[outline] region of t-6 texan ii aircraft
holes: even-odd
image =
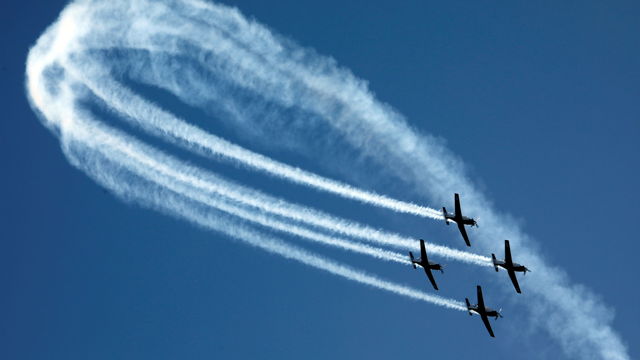
[[[469,218],[462,215],[461,207],[460,205],[459,194],[455,192],[455,214],[449,214],[445,207],[443,207],[443,213],[445,220],[446,224],[449,225],[449,221],[452,221],[456,223],[463,238],[467,246],[471,246],[468,236],[465,229],[464,225],[478,226],[477,221],[472,218]]]
[[[516,276],[515,272],[522,272],[525,274],[530,270],[523,265],[518,264],[513,262],[510,249],[509,240],[505,240],[505,260],[497,260],[494,254],[492,252],[492,261],[496,272],[498,272],[498,266],[506,269],[511,280],[517,293],[521,293],[521,292]]]
[[[474,313],[480,315],[485,326],[489,333],[491,337],[495,337],[489,322],[488,317],[495,317],[496,321],[500,317],[502,317],[499,310],[497,311],[492,309],[485,306],[482,294],[481,286],[477,285],[477,297],[478,303],[475,305],[471,305],[467,297],[465,299],[468,311],[470,316]]]
[[[424,240],[420,239],[420,249],[421,253],[420,258],[414,259],[412,252],[409,252],[411,262],[414,269],[416,269],[416,264],[422,267],[435,290],[438,290],[438,287],[436,283],[431,270],[440,270],[443,274],[443,265],[439,264],[429,261],[427,257],[425,245]]]

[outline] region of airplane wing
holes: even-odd
[[[439,290],[434,278],[431,270],[429,267],[429,262],[427,257],[425,245],[424,240],[420,239],[421,261],[424,263],[423,268],[427,276],[435,290]]]
[[[427,263],[428,265],[428,262],[425,245],[424,240],[420,239],[420,246],[421,256],[421,260]]]
[[[439,290],[432,273],[431,269],[427,266],[425,267],[423,267],[426,274],[428,278],[435,290]]]
[[[510,278],[514,286],[517,293],[521,293],[521,292],[517,279],[515,272],[511,269],[509,269],[508,272]]]
[[[485,309],[485,305],[483,299],[482,291],[481,286],[478,285],[477,288],[477,298],[478,304],[477,304],[479,309],[483,310]]]
[[[455,200],[455,216],[458,217],[462,217],[462,213],[460,203],[459,196],[460,195],[456,193],[454,194]]]
[[[505,240],[505,262],[506,262],[508,266],[512,266],[513,263],[511,254],[509,240]]]
[[[485,308],[485,306],[483,298],[481,286],[477,285],[477,293],[478,307],[481,311],[480,315],[484,324],[488,331],[491,336],[492,337],[496,337],[495,336],[490,325],[490,323],[487,316],[484,312]]]
[[[466,230],[463,223],[462,222],[458,222],[457,225],[462,236],[467,246],[471,246]]]
[[[482,315],[481,317],[483,322],[491,337],[495,337],[494,333],[493,332],[488,318],[486,315]]]

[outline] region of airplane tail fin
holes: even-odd
[[[443,214],[446,224],[449,225],[449,221],[447,217],[448,213],[445,207],[443,207]]]
[[[415,270],[416,268],[416,266],[414,262],[414,257],[411,251],[409,253],[411,262],[411,266],[412,265]]]
[[[492,257],[492,261],[495,271],[498,272],[498,268],[496,264],[497,260],[495,256],[496,255],[492,253],[491,255]]]
[[[472,314],[470,310],[470,308],[471,306],[469,301],[468,298],[465,298],[465,300],[468,312],[471,317]]]
[[[502,309],[501,307],[497,312],[496,319],[497,320],[498,318],[502,318],[503,317],[501,313]]]

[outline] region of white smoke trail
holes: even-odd
[[[547,316],[534,322],[543,325],[569,355],[585,358],[630,359],[619,335],[611,327],[611,319],[600,302],[587,292],[578,292],[558,269],[551,267],[525,244],[527,238],[515,225],[505,221],[465,177],[460,161],[431,137],[418,134],[409,127],[401,116],[372,96],[364,83],[345,70],[339,69],[333,62],[277,36],[261,25],[246,19],[236,10],[199,1],[147,2],[141,0],[124,3],[115,1],[97,4],[86,1],[73,3],[81,14],[75,16],[78,22],[60,23],[63,31],[55,38],[52,51],[43,55],[53,62],[63,52],[70,54],[83,49],[65,47],[67,43],[81,45],[73,37],[82,38],[87,28],[101,35],[92,39],[106,47],[112,42],[118,47],[123,45],[114,39],[122,39],[133,48],[140,45],[153,53],[164,53],[168,57],[150,56],[146,64],[128,71],[132,79],[166,89],[183,101],[204,108],[213,102],[221,107],[232,123],[227,125],[251,134],[274,132],[283,135],[282,143],[300,154],[317,153],[313,147],[316,139],[306,140],[286,112],[292,107],[303,113],[303,127],[330,126],[330,131],[322,132],[330,142],[343,141],[343,147],[359,155],[364,162],[371,162],[386,170],[380,175],[395,177],[416,193],[425,195],[438,202],[450,201],[452,192],[463,193],[467,213],[482,214],[483,226],[477,233],[479,246],[498,246],[497,242],[508,236],[521,251],[519,260],[535,269],[535,274],[526,284],[535,317],[541,312]],[[251,94],[256,103],[262,95],[271,107],[253,107],[237,93],[237,89]],[[183,62],[176,66],[169,59],[170,54],[180,54],[198,63],[196,72]],[[187,141],[183,133],[170,134],[178,141]],[[38,94],[32,93],[33,102],[39,105]],[[319,156],[319,163],[329,166],[323,157]],[[211,82],[211,73],[221,82]],[[131,28],[142,37],[132,36]],[[203,144],[191,144],[195,149]],[[54,108],[58,104],[45,104]]]
[[[180,215],[186,219],[207,228],[221,232],[236,239],[267,251],[302,263],[344,278],[407,297],[455,310],[466,311],[466,307],[462,302],[418,291],[409,287],[383,280],[375,276],[342,264],[324,258],[288,244],[282,241],[248,229],[239,224],[219,224],[219,218],[213,219],[198,213],[191,213],[190,207],[185,207]]]
[[[391,233],[373,229],[369,227],[325,214],[305,207],[293,205],[269,196],[237,186],[230,186],[221,179],[201,172],[189,182],[199,187],[204,191],[215,193],[226,196],[235,201],[281,216],[345,235],[358,238],[364,241],[374,242],[407,250],[416,248],[416,240]],[[73,63],[64,68],[108,104],[125,115],[141,119],[146,119],[164,129],[164,123],[174,124],[178,127],[191,127],[167,112],[148,102],[107,76],[103,76],[93,73],[86,64],[82,66],[83,72],[74,69]],[[434,255],[482,266],[492,266],[490,258],[438,245],[427,243],[427,251]],[[208,183],[197,179],[209,178]],[[284,225],[278,227],[282,229]]]
[[[391,282],[324,258],[290,245],[282,241],[251,230],[242,224],[236,223],[212,212],[220,209],[208,206],[202,210],[196,205],[187,204],[184,194],[185,190],[179,186],[170,186],[176,174],[169,176],[148,170],[158,166],[168,158],[154,159],[136,150],[143,145],[131,137],[123,137],[120,133],[94,121],[89,113],[77,110],[72,88],[73,84],[61,83],[55,96],[48,95],[42,87],[42,82],[36,79],[30,79],[37,88],[32,89],[34,105],[40,105],[36,101],[51,101],[55,106],[46,106],[39,108],[44,116],[60,131],[62,146],[67,156],[74,165],[82,169],[93,178],[122,197],[134,200],[146,206],[155,208],[224,234],[259,248],[351,280],[400,295],[456,310],[465,311],[466,307],[461,302],[422,292]],[[37,77],[42,74],[34,73],[29,75]],[[138,179],[143,179],[147,183],[141,184]],[[155,184],[155,188],[148,183]]]
[[[344,139],[380,166],[388,170],[381,176],[397,176],[414,191],[428,196],[437,202],[450,201],[452,192],[464,193],[465,208],[468,213],[482,214],[483,226],[478,232],[478,244],[488,251],[498,247],[504,237],[513,238],[521,250],[521,261],[536,268],[535,280],[528,279],[528,288],[532,294],[531,305],[535,317],[540,310],[547,317],[535,322],[544,324],[550,335],[557,340],[568,355],[583,358],[628,359],[629,355],[619,336],[611,327],[612,318],[607,310],[593,294],[571,285],[565,274],[547,263],[527,245],[527,236],[515,225],[496,212],[485,198],[477,192],[466,177],[460,161],[432,137],[416,134],[400,115],[374,98],[363,83],[347,71],[337,68],[333,62],[278,37],[259,24],[247,20],[235,10],[215,5],[193,5],[207,13],[202,18],[217,26],[228,29],[224,34],[213,32],[218,37],[212,42],[188,38],[195,43],[215,51],[217,55],[224,56],[234,65],[229,77],[243,87],[254,89],[255,93],[267,94],[274,101],[284,104],[294,104],[318,115],[318,121],[325,121],[336,130],[335,138]],[[212,98],[203,91],[200,103]],[[304,151],[305,138],[295,150]],[[183,92],[195,98],[193,92]],[[182,36],[187,37],[192,32],[185,32]],[[225,46],[218,45],[226,38]],[[200,3],[194,0],[190,4]]]
[[[87,86],[110,106],[127,115],[142,119],[150,119],[149,122],[162,127],[164,123],[173,124],[167,129],[178,128],[174,132],[181,133],[192,127],[181,120],[176,119],[170,114],[150,104],[103,74],[96,73],[105,70],[78,61],[83,51],[89,51],[80,39],[85,39],[84,35],[89,25],[83,24],[91,17],[87,15],[88,8],[79,7],[68,12],[60,21],[60,27],[64,28],[66,34],[74,34],[73,38],[58,36],[54,40],[53,48],[38,57],[41,61],[38,69],[29,72],[45,71],[45,65],[55,63],[63,68],[67,77],[74,77]],[[378,230],[328,215],[305,207],[292,205],[278,199],[232,184],[212,174],[185,168],[179,172],[197,173],[187,182],[207,193],[214,193],[246,205],[281,216],[365,241],[406,249],[415,249],[417,240]],[[406,263],[405,257],[388,251],[357,244],[311,232],[305,229],[273,220],[244,211],[242,217],[251,221],[312,240],[354,251],[371,255],[388,260]],[[433,255],[483,266],[491,266],[490,258],[433,244],[427,242],[427,251]],[[240,210],[234,208],[234,214],[240,217]],[[79,65],[83,71],[75,70]],[[213,136],[210,140],[217,142]]]
[[[338,182],[274,160],[236,145],[186,122],[151,104],[119,84],[108,76],[88,75],[88,68],[84,65],[80,71],[75,71],[76,76],[83,76],[83,81],[93,92],[116,110],[125,114],[127,119],[134,121],[139,126],[152,133],[206,155],[211,155],[229,159],[240,163],[245,166],[253,168],[284,179],[365,203],[390,209],[397,212],[411,214],[434,219],[443,219],[442,213],[434,209],[386,197],[372,192],[368,192],[343,183]],[[73,72],[74,66],[68,67]]]
[[[198,170],[183,165],[171,157],[160,153],[140,144],[131,137],[113,130],[100,129],[96,123],[91,130],[91,135],[84,133],[84,142],[88,142],[90,137],[92,142],[90,147],[100,149],[104,157],[125,167],[133,173],[146,179],[150,179],[157,184],[180,195],[239,218],[279,231],[302,238],[381,259],[406,264],[410,264],[406,256],[390,251],[334,237],[324,235],[290,223],[286,223],[260,213],[246,209],[219,198],[210,195],[211,182],[207,183],[201,179],[205,177],[200,170],[200,178],[191,175]],[[233,191],[233,186],[220,190],[220,194]],[[83,118],[90,118],[87,113]],[[79,137],[76,130],[75,138]]]
[[[401,212],[434,219],[443,219],[442,213],[434,209],[394,199],[378,194],[362,190],[347,184],[323,177],[301,169],[274,160],[234,144],[175,117],[160,109],[151,106],[139,97],[130,98],[131,93],[120,87],[108,77],[103,77],[97,82],[96,74],[84,78],[86,84],[116,110],[128,115],[130,119],[146,130],[202,153],[232,160],[241,164],[290,181],[351,199]],[[205,37],[201,29],[197,34],[189,33],[188,25],[178,32],[173,28],[166,28],[161,22],[156,23],[139,19],[133,19],[133,26],[124,28],[130,30],[123,34],[113,35],[114,28],[104,23],[93,27],[93,32],[99,29],[109,33],[110,37],[96,35],[86,38],[79,36],[75,37],[73,47],[79,54],[83,51],[96,50],[108,48],[117,48],[145,50],[155,52],[176,53],[173,41],[154,42],[149,36],[164,32],[182,40],[185,31],[191,40]],[[109,69],[96,67],[96,61],[82,63],[91,67],[83,66],[80,75],[84,75],[91,70],[105,72]],[[176,89],[175,94],[186,100],[192,96]],[[71,21],[77,23],[82,20],[76,18]],[[166,73],[158,76],[166,77]],[[125,40],[118,43],[118,39]]]
[[[239,223],[233,222],[209,211],[198,211],[196,206],[185,203],[184,198],[174,195],[162,185],[158,192],[150,192],[146,186],[134,186],[131,178],[123,179],[114,179],[113,174],[118,172],[111,169],[105,172],[105,163],[95,167],[96,160],[89,160],[85,159],[75,165],[83,168],[99,182],[124,197],[132,198],[146,206],[153,207],[180,217],[211,230],[220,232],[248,244],[282,256],[347,279],[400,295],[455,310],[466,311],[466,307],[462,302],[418,291],[406,286],[383,280],[375,276],[306,251],[264,234],[253,231]],[[98,134],[94,128],[88,135],[91,139],[78,139],[81,132],[76,129],[67,134],[67,141],[81,141],[82,146],[86,146],[84,150],[96,151],[102,156],[112,157],[109,151],[115,149],[110,147],[96,147],[95,137],[110,137],[106,134]],[[92,155],[86,153],[80,156],[87,157]],[[157,178],[147,180],[155,182]],[[79,155],[67,154],[71,157]],[[123,164],[117,161],[117,165]]]
[[[74,139],[81,138],[84,143],[91,141],[91,147],[100,149],[104,157],[119,164],[139,176],[149,179],[160,185],[185,197],[248,221],[302,238],[381,259],[406,264],[410,264],[405,256],[394,252],[324,235],[292,224],[285,223],[259,213],[250,211],[208,194],[212,184],[202,180],[206,176],[200,173],[200,178],[191,175],[196,169],[185,166],[169,156],[163,155],[139,144],[132,138],[114,130],[108,131],[96,123],[91,126],[90,133],[76,126],[68,127],[64,131],[65,135],[73,134]],[[227,188],[222,188],[219,193],[232,192],[232,187],[228,184]],[[88,114],[83,114],[86,120],[92,117]],[[59,104],[64,102],[56,100]]]

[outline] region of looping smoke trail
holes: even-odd
[[[97,61],[82,61],[87,53],[94,48],[94,38],[98,38],[97,44],[104,46],[103,41],[108,42],[119,36],[102,37],[93,33],[86,35],[86,26],[82,24],[90,18],[87,8],[77,7],[68,9],[66,19],[70,20],[59,22],[67,34],[53,38],[53,49],[42,55],[41,70],[46,72],[45,64],[55,64],[64,70],[64,77],[77,79],[112,108],[143,124],[148,123],[154,124],[163,129],[179,133],[193,133],[193,127],[151,104],[122,86],[108,76],[107,66]],[[361,240],[401,248],[405,250],[415,248],[417,241],[395,234],[376,230],[356,223],[333,217],[305,207],[291,205],[279,199],[273,198],[245,188],[227,183],[223,180],[210,174],[198,173],[190,184],[197,184],[204,191],[212,192],[243,204],[300,222]],[[490,266],[490,258],[428,243],[427,250],[434,255],[483,266]],[[222,144],[242,152],[242,149],[201,131],[196,131],[204,140]],[[316,235],[310,236],[306,230],[303,235],[310,240],[323,241]],[[271,227],[283,228],[284,224],[271,221]],[[386,258],[397,262],[398,258],[395,254]],[[198,137],[190,136],[189,143],[197,141]],[[343,242],[342,248],[354,247]],[[105,26],[109,21],[102,21],[99,26]],[[384,252],[375,250],[379,257]],[[289,232],[295,231],[294,227],[289,227]],[[367,249],[368,254],[372,253],[372,249]],[[201,180],[207,176],[209,181]],[[302,231],[297,231],[297,235],[301,235]],[[339,245],[334,240],[332,245]],[[359,246],[362,251],[365,246]]]
[[[54,110],[46,113],[50,119],[60,119],[65,116],[64,125],[60,128],[65,152],[72,163],[82,169],[93,178],[122,197],[134,200],[148,207],[153,207],[213,230],[221,232],[236,239],[262,249],[351,280],[400,295],[455,310],[466,311],[466,307],[461,302],[435,295],[431,295],[408,287],[383,280],[377,277],[327,259],[290,245],[282,241],[254,231],[242,225],[213,212],[219,210],[229,212],[223,208],[213,207],[193,195],[184,196],[185,190],[178,184],[171,184],[176,180],[171,177],[154,174],[149,163],[156,161],[152,158],[153,154],[140,153],[140,144],[135,140],[96,122],[89,113],[74,109],[69,88],[65,86],[61,95],[54,99],[64,105],[60,113]],[[189,204],[188,200],[196,200],[201,204]],[[140,179],[146,183],[139,183]],[[155,190],[149,188],[154,186]]]
[[[96,133],[106,131],[97,129],[97,125],[93,125],[92,147],[106,147],[110,150],[101,149],[103,156],[124,166],[134,174],[152,180],[159,185],[189,199],[195,201],[250,222],[302,238],[381,259],[406,264],[410,264],[405,255],[334,237],[327,236],[293,224],[283,222],[263,214],[248,210],[232,203],[222,198],[210,195],[209,189],[198,185],[205,176],[195,177],[189,174],[195,171],[186,167],[170,157],[157,152],[138,144],[135,140],[124,134],[111,130],[108,142],[97,140],[106,136],[96,137]],[[232,191],[230,185],[227,190]],[[85,115],[86,119],[90,115]]]
[[[307,171],[278,162],[260,154],[250,151],[200,129],[147,102],[121,86],[110,77],[86,76],[89,70],[85,67],[75,75],[84,77],[84,83],[113,108],[127,115],[127,119],[151,133],[206,156],[216,156],[238,162],[242,165],[297,183],[369,204],[387,208],[397,212],[410,214],[439,220],[443,219],[442,213],[437,210],[414,204],[393,199],[374,193],[361,190],[349,185],[316,175]]]
[[[403,212],[441,219],[439,211],[401,202],[308,173],[254,153],[206,133],[148,103],[125,102],[126,92],[107,92],[96,80],[123,77],[131,81],[165,90],[185,103],[203,110],[251,142],[318,159],[319,165],[338,172],[347,159],[358,158],[361,163],[351,165],[346,176],[357,176],[358,168],[375,166],[377,174],[397,181],[409,191],[440,203],[450,200],[451,193],[459,192],[465,195],[465,210],[473,214],[482,214],[484,226],[476,232],[477,244],[492,251],[505,236],[521,249],[520,260],[536,269],[535,276],[527,282],[533,317],[541,308],[546,316],[536,321],[558,342],[567,355],[580,358],[629,359],[626,348],[611,326],[611,318],[602,304],[587,291],[577,290],[558,269],[551,267],[527,245],[527,237],[517,227],[500,216],[466,178],[461,162],[434,138],[416,133],[396,111],[376,100],[363,82],[328,59],[278,36],[263,26],[247,19],[234,9],[197,0],[115,0],[107,2],[80,0],[69,5],[58,20],[40,39],[29,55],[27,66],[27,87],[34,109],[42,116],[44,124],[60,136],[63,150],[73,164],[120,195],[189,220],[276,253],[351,279],[400,294],[461,310],[462,304],[446,299],[434,298],[372,277],[271,240],[262,242],[255,239],[263,234],[238,230],[211,214],[211,197],[194,202],[202,193],[202,187],[176,181],[171,190],[156,182],[155,190],[128,185],[121,174],[132,169],[121,159],[107,166],[86,149],[96,140],[92,129],[75,114],[79,104],[73,100],[90,91],[144,130],[204,155],[223,157],[272,175],[349,198]],[[263,205],[244,202],[237,198],[225,198],[253,217],[252,209],[283,218],[321,228],[333,218],[313,215],[302,220],[286,216],[290,204],[266,209]],[[340,220],[337,232],[343,235],[363,238],[372,230]],[[111,49],[129,51],[126,56],[107,56],[106,62],[82,61]],[[85,85],[69,84],[69,78],[74,76]],[[88,130],[89,138],[77,136],[79,129]],[[272,144],[265,141],[276,136],[282,141]],[[335,146],[341,153],[321,151]],[[110,90],[127,90],[122,86]]]
[[[415,248],[417,241],[396,234],[373,229],[357,223],[330,216],[311,209],[287,203],[281,200],[254,191],[250,191],[239,186],[224,185],[225,181],[219,178],[213,178],[211,174],[200,173],[190,183],[198,183],[204,191],[217,193],[239,202],[274,214],[322,228],[326,230],[357,238],[363,241],[374,242],[407,250]],[[89,66],[83,65],[83,72],[75,70],[73,66],[66,66],[69,76],[76,78],[89,88],[96,95],[115,109],[127,116],[134,116],[139,119],[151,119],[150,122],[161,124],[168,122],[180,121],[167,112],[153,105],[107,76],[100,76],[92,72]],[[427,250],[434,255],[483,266],[492,266],[490,258],[433,244],[427,243]],[[202,178],[210,178],[209,182],[203,183]]]
[[[114,83],[108,85],[86,77],[87,85],[116,109],[129,115],[129,119],[147,130],[183,146],[206,155],[218,156],[287,180],[369,204],[387,208],[399,212],[436,219],[443,219],[442,213],[434,209],[394,199],[378,194],[353,187],[274,160],[231,143],[219,137],[204,131],[159,109],[147,106],[143,101],[132,101],[124,91],[120,91]],[[213,50],[208,43],[202,43],[203,38],[210,38],[212,28],[186,27],[180,32],[164,27],[162,22],[135,22],[126,33],[119,36],[95,36],[88,39],[82,38],[77,51],[116,48],[144,50],[150,52],[152,57],[161,57],[168,54],[182,55],[177,41],[189,42],[191,51]],[[185,90],[208,86],[191,73],[189,78],[194,80],[189,88],[181,87],[168,87],[170,91],[184,101],[191,103],[202,95]],[[148,68],[145,75],[132,73],[131,76],[145,82],[161,87],[167,87],[166,76],[173,76],[163,71],[150,79]],[[95,66],[98,62],[83,62],[92,66],[81,69],[85,72],[91,71],[104,73],[109,70],[106,66],[100,68]],[[212,68],[205,63],[197,64],[207,69]],[[114,31],[113,27],[106,27],[103,31]],[[231,99],[214,99],[222,103]],[[208,89],[208,93],[222,93]],[[197,61],[196,57],[192,55],[191,60]],[[253,83],[242,82],[242,86]],[[100,80],[110,81],[108,77]],[[120,38],[125,40],[121,42],[116,41]]]
[[[75,72],[77,77],[83,77],[84,83],[113,108],[127,115],[127,119],[151,133],[206,156],[211,156],[232,161],[244,166],[299,184],[365,203],[404,213],[440,220],[444,218],[440,211],[408,202],[396,200],[376,193],[363,190],[277,161],[260,154],[248,150],[190,124],[147,102],[121,86],[111,78],[106,65],[100,68],[98,61],[85,61],[80,54],[73,54],[78,56],[76,60],[84,60],[65,68],[72,72],[76,66],[82,70]],[[121,48],[151,51],[151,56],[161,56],[168,53],[166,49],[138,45],[134,48],[128,43],[109,45]],[[103,49],[106,44],[81,44],[85,51]],[[190,95],[177,91],[173,94],[179,96],[183,101],[188,101]],[[161,87],[162,83],[154,83]]]
[[[304,238],[383,259],[408,264],[404,256],[390,251],[324,235],[292,224],[285,223],[238,205],[223,194],[242,188],[221,179],[217,182],[209,181],[215,176],[194,167],[190,167],[141,143],[136,139],[97,121],[90,111],[81,103],[90,95],[90,90],[75,77],[63,57],[54,56],[67,54],[64,47],[74,43],[60,43],[59,31],[75,31],[74,23],[69,24],[62,21],[45,33],[31,53],[27,67],[27,84],[31,101],[46,123],[61,139],[62,148],[72,164],[84,170],[88,175],[120,196],[183,218],[271,252],[358,282],[401,295],[457,310],[467,309],[460,302],[425,293],[384,280],[297,248],[264,234],[251,231],[245,226],[232,219],[240,219]],[[214,212],[231,215],[231,219],[222,215],[210,216]],[[221,187],[212,192],[214,185]]]
[[[121,138],[114,138],[108,133],[103,133],[94,127],[88,134],[85,129],[75,127],[67,130],[68,140],[78,142],[76,151],[84,157],[93,157],[92,162],[85,159],[78,166],[86,170],[99,182],[125,197],[132,197],[146,206],[154,207],[209,229],[220,232],[253,246],[354,281],[400,295],[455,310],[466,311],[466,307],[462,302],[418,291],[406,286],[386,281],[367,273],[322,257],[288,244],[281,240],[256,232],[241,224],[212,212],[210,208],[203,210],[189,203],[187,198],[158,182],[158,177],[142,178],[152,183],[159,184],[158,192],[150,192],[148,188],[149,184],[135,186],[136,180],[130,177],[116,179],[114,176],[124,177],[122,171],[105,170],[109,165],[97,159],[97,154],[108,160],[115,157],[114,152],[122,151]],[[123,163],[121,157],[114,162],[120,167]],[[102,140],[96,142],[96,136]],[[96,164],[100,164],[100,170]]]

